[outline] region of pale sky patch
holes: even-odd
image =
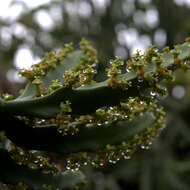
[[[11,34],[13,34],[17,36],[18,37],[24,37],[29,34],[28,33],[26,28],[21,24],[16,22],[16,21],[19,17],[24,11],[27,11],[22,4],[13,3],[13,0],[0,0],[0,19],[7,21],[12,24],[10,29],[13,31],[9,31],[9,28],[3,27],[1,28],[0,33],[0,38],[5,38],[0,40],[4,40],[7,42],[11,41]],[[37,61],[33,54],[31,50],[28,46],[22,45],[24,46],[19,47],[16,53],[15,54],[14,63],[17,69],[27,69],[31,67],[31,65]],[[37,14],[37,21],[38,23],[43,29],[48,31],[52,29],[53,25],[53,21],[48,13],[44,12],[39,12],[39,14]],[[32,9],[45,4],[49,3],[54,0],[20,0],[17,2],[24,2],[28,8],[28,9]],[[15,71],[14,73],[13,70],[9,72],[8,77],[10,80],[10,76],[13,76],[13,80],[17,80],[15,78]]]
[[[20,47],[17,51],[15,55],[14,62],[15,65],[17,69],[29,69],[34,62],[33,63],[34,59],[34,56],[32,52],[28,46],[24,45]]]
[[[13,0],[1,0],[0,3],[0,18],[3,19],[8,19],[9,21],[13,21],[24,11],[25,11],[23,6],[20,4],[11,4],[15,1]],[[53,0],[20,0],[17,2],[24,2],[29,9],[35,8],[41,5],[43,5],[51,2]]]
[[[34,18],[34,19],[39,25],[43,30],[47,31],[51,31],[53,29],[54,25],[54,24],[53,20],[48,12],[49,11],[43,10],[39,10],[39,11],[35,13]]]
[[[139,39],[138,32],[132,28],[128,28],[130,29],[118,31],[118,40],[121,45],[133,47],[131,53],[134,53],[137,48],[142,50],[147,47],[147,44],[149,44],[149,39],[146,37]],[[16,21],[22,12],[26,11],[21,4],[11,4],[14,0],[0,0],[0,19],[4,19],[7,21],[12,22]],[[17,68],[29,68],[34,61],[35,60],[30,48],[24,46],[16,52],[15,60],[15,64]],[[53,27],[52,13],[49,15],[42,11],[37,17],[40,26],[47,31]],[[145,16],[146,24],[150,27],[154,28],[159,23],[158,17],[158,13],[156,9],[150,9],[146,11]],[[24,2],[29,9],[35,8],[41,5],[48,4],[54,0],[19,0],[20,2]],[[105,8],[109,4],[110,0],[93,0],[94,5],[98,8]],[[190,0],[174,0],[175,3],[179,5],[185,5],[190,6]],[[9,33],[5,35],[5,29],[1,29],[0,33],[0,37],[11,40]],[[18,36],[20,32],[25,30],[21,25],[16,28],[15,32]],[[161,31],[157,31],[155,35],[155,41],[160,41]],[[78,12],[83,15],[83,14],[90,15],[91,11],[87,4],[85,4],[88,11],[83,13]],[[151,0],[139,0],[140,2],[145,3],[149,3]],[[116,51],[121,53],[121,48]],[[163,38],[163,45],[166,38]],[[129,8],[129,3],[128,6]],[[140,15],[135,15],[138,16]]]

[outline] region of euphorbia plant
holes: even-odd
[[[80,189],[81,185],[85,182],[85,178],[80,169],[81,165],[91,164],[95,167],[102,166],[108,162],[114,163],[122,159],[129,159],[134,151],[139,147],[145,149],[150,146],[154,138],[158,136],[165,125],[165,113],[159,103],[160,97],[165,96],[166,92],[164,85],[166,81],[173,80],[172,72],[178,68],[189,69],[187,64],[190,59],[190,43],[188,40],[184,43],[176,46],[171,50],[166,46],[161,53],[154,47],[149,47],[144,55],[138,52],[131,59],[125,62],[118,57],[110,61],[109,67],[105,70],[107,77],[104,81],[99,82],[98,62],[96,56],[97,52],[89,45],[87,41],[82,40],[80,46],[76,51],[70,43],[63,48],[56,52],[47,54],[38,64],[34,64],[30,70],[22,70],[20,74],[28,79],[28,84],[19,97],[10,101],[10,96],[6,95],[0,101],[1,138],[0,161],[0,181],[5,184],[9,184],[9,188],[36,189]],[[51,158],[53,153],[59,155],[59,159],[63,160],[63,164],[56,165]],[[12,143],[7,147],[3,146],[3,142],[8,139]]]

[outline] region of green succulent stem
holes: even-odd
[[[136,57],[136,59],[132,60],[131,64],[127,66],[130,70],[124,74],[118,75],[117,78],[116,86],[110,85],[110,79],[105,80],[105,81],[89,85],[87,85],[75,88],[71,87],[61,87],[47,95],[40,97],[33,97],[35,93],[35,87],[29,85],[22,96],[14,100],[5,102],[5,103],[0,105],[4,112],[13,114],[14,115],[22,115],[47,118],[52,116],[59,112],[59,107],[60,103],[69,100],[74,114],[85,114],[90,113],[94,111],[98,108],[103,106],[110,105],[118,104],[124,98],[139,96],[142,94],[145,89],[151,88],[155,88],[155,83],[157,83],[161,80],[169,79],[173,76],[169,73],[178,67],[187,68],[188,65],[186,64],[189,59],[190,55],[190,42],[185,43],[177,46],[172,50],[168,52],[158,53],[151,57],[150,52],[143,56]],[[136,66],[138,65],[137,58],[142,62],[140,69]],[[125,83],[129,82],[133,83],[129,86]],[[48,75],[52,75],[52,72],[56,71],[51,71]],[[123,83],[124,80],[124,87],[119,83]],[[145,62],[147,58],[150,61]],[[177,57],[175,52],[178,52]],[[74,65],[78,64],[76,62]],[[30,107],[30,109],[26,108]]]
[[[138,134],[144,132],[146,128],[153,128],[155,123],[155,119],[152,113],[146,113],[135,118],[130,121],[124,121],[103,125],[100,127],[91,127],[81,126],[80,132],[74,135],[70,135],[64,136],[58,132],[56,126],[45,126],[37,127],[33,128],[28,126],[23,122],[16,118],[10,117],[6,122],[6,126],[0,128],[4,130],[7,137],[14,143],[18,146],[33,150],[41,150],[45,151],[52,152],[64,155],[72,153],[83,152],[95,152],[100,149],[104,149],[107,144],[120,144],[121,142],[130,140],[135,134]]]
[[[146,53],[142,55],[138,52],[129,61],[124,62],[118,57],[110,62],[110,67],[106,69],[107,79],[100,82],[95,81],[99,75],[96,69],[97,60],[96,55],[96,51],[89,45],[87,41],[83,40],[80,44],[80,49],[75,51],[71,44],[65,45],[65,47],[56,53],[49,53],[40,63],[33,65],[31,70],[24,70],[20,73],[28,78],[29,82],[21,95],[15,99],[11,100],[12,96],[4,95],[4,99],[0,99],[0,131],[12,142],[9,151],[0,148],[0,179],[3,183],[15,185],[21,182],[34,190],[45,188],[50,185],[54,188],[65,189],[72,189],[84,182],[84,176],[79,172],[72,172],[70,170],[79,168],[81,163],[91,162],[95,166],[101,166],[108,161],[114,163],[121,159],[128,159],[131,153],[135,151],[139,146],[144,149],[149,146],[154,138],[157,137],[165,125],[165,115],[158,102],[158,96],[166,95],[166,90],[160,85],[161,81],[166,81],[173,80],[172,72],[178,68],[189,69],[188,64],[190,60],[190,44],[189,40],[183,44],[175,46],[172,50],[165,48],[161,53],[154,47],[147,49]],[[43,172],[39,169],[33,169],[28,165],[24,165],[22,161],[19,163],[16,158],[20,157],[21,150],[26,152],[31,150],[40,151],[44,151],[48,153],[55,153],[64,157],[67,162],[66,166],[68,170],[62,173],[52,174]],[[11,155],[11,151],[15,153],[15,157]]]
[[[22,165],[17,164],[11,157],[7,150],[1,149],[0,150],[0,166],[1,170],[0,175],[0,180],[7,184],[17,185],[17,184],[21,183],[26,184],[29,189],[32,190],[37,190],[42,189],[46,186],[51,186],[56,189],[61,189],[65,190],[70,189],[85,182],[85,178],[81,171],[76,172],[66,171],[62,173],[57,174],[53,174],[43,173],[41,170],[37,169],[32,169]]]

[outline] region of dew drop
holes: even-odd
[[[115,108],[111,107],[108,109],[112,110]]]
[[[130,72],[130,70],[128,69],[126,69],[126,72]]]
[[[78,163],[74,164],[78,167],[80,167],[80,164]]]
[[[146,104],[142,101],[140,101],[140,103],[141,105]]]
[[[151,96],[155,96],[157,94],[155,92],[151,91],[150,94]]]
[[[95,162],[90,163],[94,166],[95,164]]]
[[[124,159],[130,159],[132,157],[128,156],[124,156]]]
[[[62,133],[62,130],[58,129],[58,132],[61,133]]]
[[[142,145],[141,148],[143,149],[147,149],[145,150],[149,149],[149,146]]]

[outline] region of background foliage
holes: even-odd
[[[83,36],[91,41],[97,49],[99,53],[99,59],[102,64],[102,69],[104,68],[108,59],[113,58],[114,55],[118,55],[127,60],[135,51],[138,48],[143,49],[154,43],[159,49],[166,45],[171,47],[176,43],[183,41],[185,37],[190,36],[190,26],[189,22],[190,12],[190,5],[188,1],[172,0],[166,1],[152,0],[87,0],[57,0],[30,10],[22,1],[15,1],[11,6],[20,6],[24,11],[16,18],[12,20],[1,18],[0,23],[0,94],[7,92],[18,96],[18,89],[23,86],[23,82],[14,77],[18,70],[18,66],[16,60],[19,50],[26,49],[30,49],[34,57],[40,57],[46,52],[59,47],[68,42],[78,43]],[[190,91],[189,86],[190,81],[189,74],[183,75],[179,72],[175,73],[177,79],[175,84],[168,84],[170,97],[161,101],[168,113],[167,118],[168,126],[163,132],[160,138],[156,140],[150,149],[145,151],[140,150],[133,156],[131,160],[121,161],[115,165],[109,165],[95,170],[89,167],[85,167],[84,171],[88,176],[91,182],[86,189],[103,190],[120,190],[124,189],[155,190],[171,190],[175,189],[184,190],[189,189],[190,185],[189,181],[190,169],[189,152],[190,142],[188,137],[190,132],[188,115],[189,95]],[[49,15],[49,25],[44,25],[43,20],[40,22],[41,15]],[[24,63],[25,57],[22,58]]]

